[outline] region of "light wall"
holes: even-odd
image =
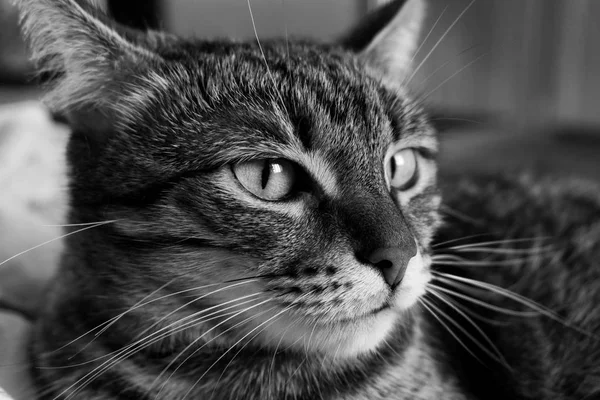
[[[363,12],[363,1],[348,0],[251,0],[251,7],[259,37],[264,38],[285,35],[286,27],[289,35],[315,38],[326,41],[331,39],[342,32],[358,19]],[[165,25],[171,30],[182,35],[204,37],[231,37],[241,39],[254,37],[254,33],[247,0],[170,0],[163,3]]]
[[[600,0],[478,0],[463,16],[423,66],[420,77],[427,77],[442,65],[447,64],[419,90],[430,90],[465,66],[469,65],[428,97],[428,101],[452,109],[496,112],[523,124],[550,124],[558,121],[594,125],[600,125],[600,53],[597,48],[600,37]],[[421,53],[425,55],[435,42],[469,4],[469,0],[426,0],[430,3],[429,29],[443,12],[442,18]]]

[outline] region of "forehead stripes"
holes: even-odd
[[[269,70],[251,46],[230,43],[231,52],[213,55],[209,49],[190,50],[189,58],[174,60],[168,69],[153,71],[144,75],[144,83],[153,95],[146,98],[137,92],[130,93],[131,99],[141,103],[149,103],[144,125],[152,128],[126,139],[140,141],[136,154],[146,154],[149,160],[140,164],[142,169],[157,162],[174,171],[206,171],[233,163],[258,158],[285,158],[300,165],[327,198],[338,198],[360,186],[373,192],[382,190],[384,155],[391,143],[398,140],[409,147],[413,142],[418,146],[427,128],[417,109],[399,92],[383,88],[381,80],[370,76],[353,55],[339,51],[294,45],[288,60],[285,47],[265,44],[265,53]],[[216,75],[204,73],[212,69],[220,71]],[[197,63],[199,68],[184,68]]]

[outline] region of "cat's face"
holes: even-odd
[[[382,53],[403,32],[392,24],[402,24],[420,9],[415,0],[391,22],[386,35],[375,38],[367,50],[358,54],[335,47],[276,42],[257,44],[203,44],[168,38],[161,42],[129,39],[115,31],[103,32],[91,16],[86,27],[94,46],[113,46],[104,57],[121,57],[105,63],[64,54],[65,72],[53,96],[81,94],[90,104],[73,106],[74,99],[55,100],[74,127],[69,154],[72,171],[72,222],[116,220],[104,228],[103,247],[109,254],[91,256],[99,270],[114,268],[114,263],[123,262],[138,273],[123,278],[122,287],[147,287],[147,293],[170,281],[179,291],[198,287],[202,307],[229,307],[230,314],[220,316],[225,337],[234,340],[251,336],[262,344],[293,346],[338,356],[360,354],[378,347],[422,295],[429,277],[428,245],[438,221],[434,160],[436,145],[433,130],[397,81],[393,82]],[[94,254],[94,240],[77,235],[77,250]],[[42,1],[66,19],[73,11],[55,6],[68,1]],[[96,69],[97,82],[76,66]]]

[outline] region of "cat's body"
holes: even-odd
[[[303,43],[207,43],[121,30],[85,4],[67,0],[21,0],[25,23],[37,58],[58,76],[48,102],[73,128],[68,153],[70,169],[70,232],[58,277],[52,285],[31,342],[32,373],[41,399],[341,399],[579,398],[599,392],[597,361],[600,343],[593,335],[600,323],[593,299],[600,272],[593,268],[599,251],[593,240],[599,233],[597,192],[542,189],[514,180],[505,182],[509,188],[486,189],[487,183],[450,185],[449,208],[487,222],[450,220],[439,236],[440,248],[432,252],[431,241],[440,223],[434,156],[437,149],[434,134],[419,106],[408,97],[401,81],[407,78],[423,8],[420,1],[412,0],[363,46],[338,47]],[[571,328],[542,315],[511,317],[508,326],[493,313],[472,326],[463,311],[445,307],[445,291],[468,276],[509,288],[517,275],[522,281],[518,291],[555,309]],[[505,260],[524,255],[512,238],[526,238],[532,252],[546,236],[558,238],[559,250],[536,255],[519,267],[443,268],[468,253],[444,242],[487,233],[508,246]],[[551,277],[564,278],[564,292],[552,290]],[[514,310],[520,308],[499,298],[484,301]],[[432,268],[431,257],[442,251],[457,253],[440,259]],[[571,210],[559,215],[536,201]],[[512,227],[513,221],[523,218],[533,222]],[[438,311],[460,322],[458,329]],[[587,246],[585,258],[577,259],[581,246]],[[585,282],[590,294],[578,297]],[[585,347],[572,357],[572,345]],[[555,300],[574,309],[556,308]],[[397,12],[401,1],[386,9]],[[556,368],[556,360],[565,361],[564,368]],[[571,268],[582,270],[563,276]]]
[[[458,254],[467,249],[474,252],[459,254],[465,260],[452,265],[433,265],[435,270],[508,289],[525,299],[530,299],[545,307],[532,315],[507,315],[506,310],[515,310],[527,313],[532,308],[494,290],[477,291],[485,286],[464,287],[465,281],[433,281],[435,285],[456,291],[458,285],[470,296],[505,310],[490,310],[464,298],[453,299],[487,320],[482,320],[471,314],[471,319],[481,328],[502,354],[511,370],[491,360],[475,346],[469,346],[484,362],[485,366],[467,355],[460,345],[455,352],[445,348],[448,357],[459,360],[462,378],[475,398],[498,399],[600,399],[600,313],[597,305],[600,300],[599,279],[600,192],[596,185],[585,181],[561,181],[529,176],[485,176],[478,179],[446,179],[445,203],[451,207],[447,222],[437,238],[441,243],[460,237],[475,235],[465,242],[481,243],[498,240],[490,249],[487,245],[459,248],[458,252],[445,250],[458,242],[437,246],[438,254]],[[436,302],[489,351],[489,345],[472,324],[437,298]],[[465,344],[474,343],[462,336]]]

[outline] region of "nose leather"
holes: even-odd
[[[410,259],[416,255],[416,245],[412,249],[403,247],[404,248],[396,247],[378,248],[371,253],[368,258],[370,263],[380,270],[385,280],[391,288],[395,288],[403,280]]]

